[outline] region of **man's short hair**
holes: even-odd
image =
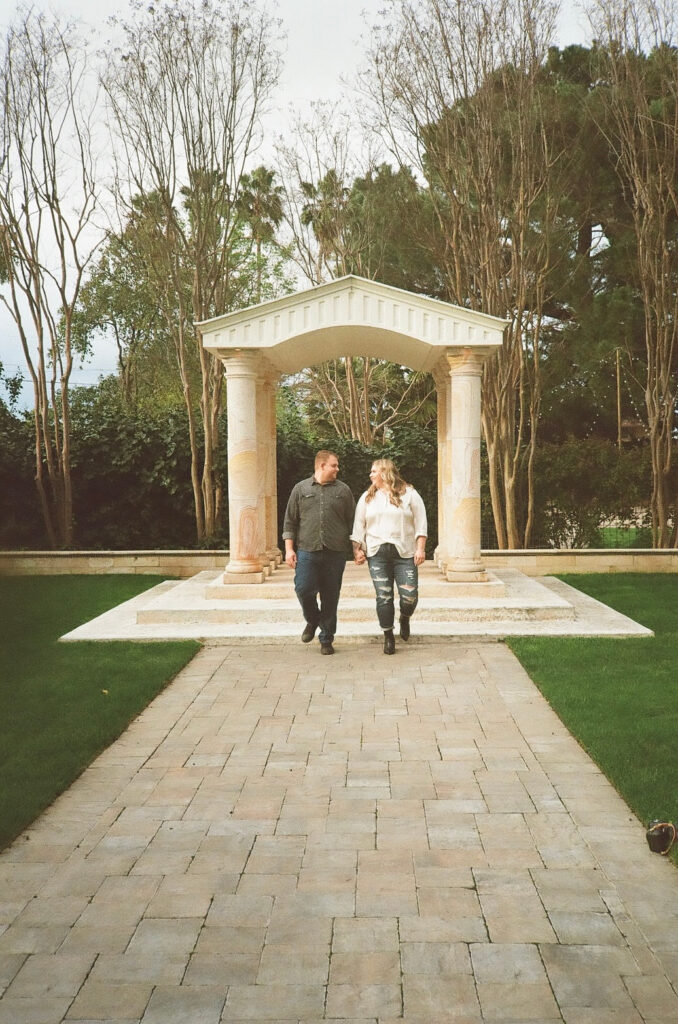
[[[332,457],[338,458],[335,452],[327,450],[321,450],[316,453],[314,467],[315,470],[319,469],[320,466],[328,461]]]

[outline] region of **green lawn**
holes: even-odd
[[[652,548],[651,530],[647,527],[604,527],[599,529],[600,547],[617,549],[624,548]]]
[[[166,685],[200,648],[195,642],[141,643],[57,643],[58,637],[95,616],[160,582],[157,576],[60,576],[56,577],[0,577],[0,849],[12,840],[105,749]]]
[[[678,744],[678,575],[603,574],[597,575],[562,575],[567,583],[620,611],[655,631],[654,639],[514,638],[508,643],[553,708],[644,824],[657,817],[678,822],[678,765],[675,752]]]

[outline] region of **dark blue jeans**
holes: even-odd
[[[405,558],[400,556],[395,544],[387,543],[381,545],[377,552],[367,559],[376,594],[376,606],[379,623],[383,630],[393,629],[394,623],[394,582],[397,587],[399,596],[399,608],[401,617],[410,617],[418,604],[418,570],[414,563],[413,557]]]
[[[325,549],[318,551],[298,550],[295,577],[295,590],[307,622],[319,627],[319,639],[321,643],[332,642],[336,633],[337,619],[337,608],[346,560],[346,553]],[[321,602],[318,606],[318,596]]]

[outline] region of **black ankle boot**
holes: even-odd
[[[393,631],[392,629],[384,631],[384,643],[383,648],[384,654],[391,655],[395,653],[395,641]]]
[[[401,615],[400,620],[400,637],[405,641],[409,640],[410,634],[410,616]]]

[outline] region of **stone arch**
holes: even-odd
[[[486,356],[501,345],[507,321],[351,275],[198,324],[204,347],[221,358],[225,368],[227,393],[230,557],[224,576],[224,582],[261,582],[282,559],[277,546],[277,483],[275,477],[275,389],[280,376],[340,356],[368,355],[434,374],[438,399],[438,452],[439,542],[436,559],[445,577],[454,581],[483,582],[487,579],[480,555],[480,403],[482,366]]]

